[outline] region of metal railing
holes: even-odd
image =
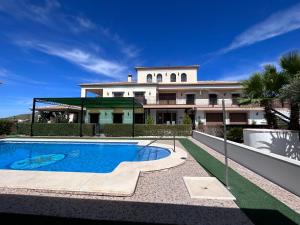
[[[163,135],[158,138],[149,142],[147,145],[141,147],[139,150],[140,151],[144,149],[157,141],[161,139],[163,139],[161,138],[165,135]],[[175,143],[176,140],[175,135],[175,131],[173,134],[173,152],[175,152],[176,148],[176,141]]]

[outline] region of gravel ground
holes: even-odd
[[[232,160],[229,159],[229,166],[243,176],[270,194],[275,197],[282,202],[298,213],[300,213],[300,197],[275,184],[261,176],[241,165]],[[223,162],[224,162],[224,155],[221,154],[205,145],[198,141],[192,138],[189,138],[192,142],[196,144],[204,150],[219,160]]]
[[[85,195],[78,193],[43,193],[30,190],[0,189],[0,212],[9,212],[33,214],[67,217],[108,220],[117,220],[155,223],[178,224],[190,224],[194,225],[201,224],[252,224],[249,220],[233,201],[191,199],[183,181],[183,176],[209,176],[205,170],[189,155],[185,163],[174,168],[160,171],[141,173],[137,185],[134,195],[130,197],[116,197]],[[172,141],[162,139],[161,143],[172,144]],[[178,141],[176,145],[184,149]]]

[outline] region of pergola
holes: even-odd
[[[69,98],[65,97],[67,98],[33,98],[32,116],[31,131],[31,136],[33,136],[33,127],[35,115],[35,110],[36,104],[37,102],[44,103],[59,105],[66,105],[77,106],[81,108],[80,113],[80,138],[82,135],[83,113],[84,108],[90,109],[97,108],[128,108],[133,110],[132,127],[132,136],[134,136],[134,116],[135,108],[143,108],[142,104],[137,101],[134,97],[106,97],[108,98],[100,97],[85,97],[83,98],[79,97],[73,98]]]

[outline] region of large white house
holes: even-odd
[[[197,77],[199,65],[194,65],[190,66],[172,66],[150,67],[135,67],[137,80],[133,80],[132,75],[128,75],[127,82],[97,83],[87,83],[81,84],[81,97],[88,97],[90,92],[94,95],[104,97],[134,97],[140,101],[143,105],[143,109],[136,109],[134,117],[136,123],[144,123],[147,117],[151,116],[154,120],[156,124],[182,124],[185,113],[190,116],[196,126],[200,124],[208,125],[213,124],[217,124],[222,122],[222,100],[224,98],[227,112],[226,119],[227,124],[254,124],[261,125],[266,124],[263,108],[258,106],[239,106],[237,100],[242,94],[242,87],[240,82],[236,81],[198,81]],[[132,123],[132,110],[128,109],[92,109],[85,112],[85,122],[102,124],[113,123]]]

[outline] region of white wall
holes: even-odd
[[[270,153],[265,150],[259,150],[249,146],[229,141],[228,142],[228,146],[227,144],[229,158],[244,166],[277,184],[285,188],[295,194],[300,196],[300,181],[299,177],[300,171],[300,161],[290,159],[276,154]],[[223,154],[224,154],[224,139],[220,138],[197,131],[193,131],[193,138],[197,140],[211,148]]]
[[[175,83],[175,82],[170,82],[170,76],[173,72],[174,73],[176,74],[176,83],[181,83],[181,75],[182,73],[186,73],[187,77],[187,82],[183,82],[186,83],[193,83],[197,82],[197,68],[184,68],[180,69],[181,68],[177,69],[138,69],[137,72],[137,82],[140,83],[147,83],[147,76],[148,74],[152,74],[152,82],[156,84],[157,80],[156,78],[158,73],[162,74],[162,83]]]
[[[260,150],[265,150],[272,153],[277,154],[294,159],[300,161],[300,146],[299,135],[297,131],[266,129],[243,129],[244,144],[256,148]]]
[[[266,125],[267,123],[267,122],[264,116],[265,112],[263,111],[251,111],[249,112],[249,116],[248,123],[251,124],[262,125]]]

